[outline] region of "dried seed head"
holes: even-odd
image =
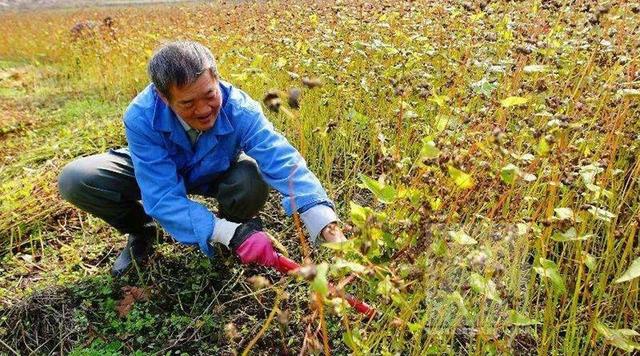
[[[273,89],[268,91],[265,95],[263,99],[263,103],[271,110],[277,112],[279,111],[279,108],[281,104],[281,101],[279,97],[279,93],[277,90]]]
[[[353,232],[353,226],[348,224],[344,224],[343,227],[343,232],[346,234]]]
[[[330,120],[327,124],[325,131],[327,133],[332,132],[337,126],[337,125],[336,121],[332,120]]]
[[[519,46],[515,49],[517,53],[525,55],[528,55],[532,53],[532,49],[530,46],[526,46]]]
[[[288,325],[290,317],[290,310],[280,310],[277,315],[277,320],[280,325],[284,326]]]
[[[256,275],[247,279],[247,280],[251,285],[254,290],[260,290],[265,288],[271,286],[271,282],[264,277],[262,276]]]
[[[240,335],[234,323],[233,322],[229,322],[229,323],[225,325],[224,330],[225,334],[228,339],[233,341],[237,339],[241,336]]]
[[[313,88],[318,87],[322,85],[322,81],[318,78],[314,78],[304,77],[302,78],[302,82],[306,87],[311,88]]]
[[[297,88],[290,88],[288,92],[288,105],[292,108],[296,108],[296,109],[300,107],[300,103],[299,102],[301,94],[301,90]]]
[[[497,277],[499,277],[503,275],[505,271],[505,269],[504,265],[500,263],[496,263],[494,266],[494,275]]]
[[[271,111],[278,112],[280,108],[281,104],[281,102],[280,98],[273,98],[275,99],[265,100],[265,104]]]
[[[405,324],[404,321],[398,318],[394,318],[394,319],[391,323],[392,326],[396,328],[400,328],[401,327]]]
[[[323,345],[316,335],[309,335],[304,336],[307,338],[308,351],[309,349],[310,354],[318,354],[322,353],[323,347]]]
[[[310,265],[304,265],[297,269],[296,274],[307,280],[313,280],[315,277],[317,272],[316,267],[316,265],[312,264],[308,264]]]
[[[486,263],[488,257],[486,253],[484,252],[479,252],[472,256],[470,263],[476,269],[483,269]]]
[[[275,98],[279,98],[279,91],[275,89],[270,89],[265,95],[263,99],[264,102],[275,99]]]

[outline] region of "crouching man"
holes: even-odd
[[[336,223],[337,217],[332,203],[316,177],[309,171],[303,158],[266,118],[259,104],[242,91],[220,79],[214,58],[209,49],[196,42],[180,41],[162,45],[153,55],[148,65],[148,73],[152,81],[129,105],[124,115],[124,124],[128,147],[77,159],[63,168],[57,185],[63,198],[83,210],[102,219],[128,237],[126,248],[118,255],[111,272],[117,276],[126,272],[133,262],[141,263],[152,253],[156,230],[153,219],[180,243],[197,245],[206,256],[213,256],[212,242],[222,243],[238,255],[242,263],[258,263],[272,267],[277,257],[270,240],[262,230],[262,224],[256,216],[265,204],[271,186],[284,196],[282,202],[287,215],[298,211],[313,241],[320,235],[329,242],[343,241],[345,237]],[[188,198],[187,193],[215,198],[220,205],[216,216],[203,205]]]

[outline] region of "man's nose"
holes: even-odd
[[[195,114],[199,116],[202,115],[208,114],[211,111],[209,105],[205,104],[201,104],[196,107],[196,109]]]

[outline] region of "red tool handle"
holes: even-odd
[[[285,255],[278,254],[278,257],[277,264],[275,267],[278,271],[284,274],[286,274],[290,271],[294,270],[300,267],[300,265],[294,261],[284,256]]]
[[[376,314],[376,310],[365,302],[361,301],[349,294],[345,294],[344,298],[354,309],[360,313],[365,315],[368,317],[372,317]],[[294,270],[300,267],[300,265],[294,261],[278,253],[278,259],[277,264],[275,267],[280,273],[286,274],[290,271]],[[329,287],[333,292],[334,286],[330,283]]]

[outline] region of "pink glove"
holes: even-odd
[[[263,231],[257,231],[250,235],[235,251],[243,264],[247,264],[254,263],[269,267],[276,267],[278,263],[278,256],[274,249],[270,239]]]

